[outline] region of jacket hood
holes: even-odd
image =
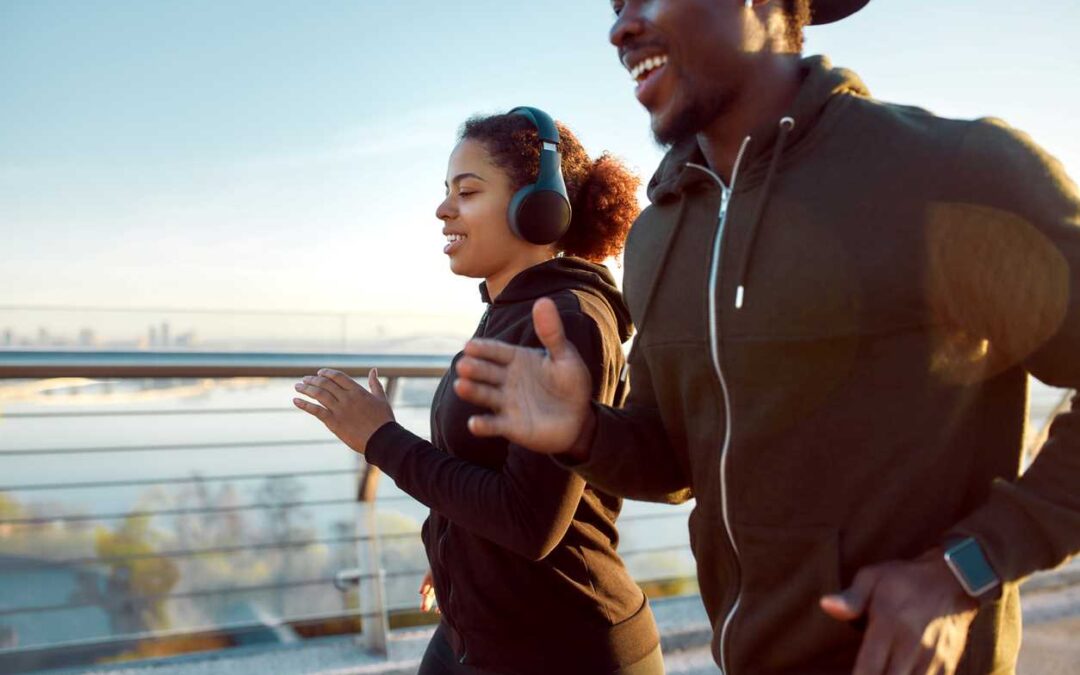
[[[570,256],[561,256],[523,270],[512,279],[494,301],[490,298],[485,281],[479,285],[482,300],[495,308],[512,304],[534,301],[542,297],[569,290],[589,293],[605,302],[610,308],[618,326],[620,339],[625,342],[634,331],[628,308],[609,270],[604,266]]]
[[[804,57],[800,63],[802,83],[798,93],[789,110],[775,120],[764,120],[751,135],[743,174],[752,172],[763,160],[767,161],[768,151],[777,138],[780,118],[791,117],[795,123],[785,142],[792,145],[812,130],[821,116],[830,99],[841,94],[869,96],[868,89],[854,72],[841,68],[834,68],[826,56]],[[668,151],[649,183],[647,193],[652,203],[660,203],[680,192],[689,185],[707,178],[700,172],[686,170],[688,162],[705,165],[706,161],[694,135],[677,143]]]

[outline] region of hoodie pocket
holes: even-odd
[[[738,525],[740,556],[740,602],[731,627],[728,642],[733,672],[773,673],[786,672],[817,673],[849,671],[862,639],[862,634],[846,623],[833,620],[819,608],[820,596],[841,590],[840,570],[839,531],[829,526],[774,527]]]

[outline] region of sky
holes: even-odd
[[[661,158],[630,80],[606,38],[613,16],[606,0],[547,0],[543,2],[397,0],[311,1],[193,0],[0,0],[0,306],[145,307],[429,315],[475,319],[482,310],[475,280],[456,278],[449,271],[435,209],[442,197],[447,158],[460,123],[472,113],[493,113],[524,104],[539,106],[568,123],[591,153],[611,150],[647,179]],[[1080,24],[1080,4],[1072,0],[873,0],[865,11],[836,25],[807,29],[806,53],[827,53],[835,64],[855,69],[878,99],[923,106],[940,115],[968,118],[993,114],[1026,131],[1080,177],[1080,140],[1074,114],[1080,107],[1080,51],[1070,45]]]

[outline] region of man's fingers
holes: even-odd
[[[332,415],[329,410],[303,399],[295,398],[292,399],[295,406],[308,413],[325,422],[329,420]]]
[[[499,388],[465,379],[459,378],[453,382],[454,391],[463,399],[476,405],[498,411],[502,408],[505,397],[504,392]]]
[[[387,396],[385,391],[378,376],[377,369],[373,368],[369,371],[368,377],[368,381],[371,394],[383,401],[387,401]]]
[[[567,355],[568,344],[562,322],[554,302],[549,298],[541,298],[534,303],[532,313],[534,328],[535,332],[553,360],[560,360]]]
[[[489,361],[464,355],[456,364],[456,372],[462,377],[475,382],[497,385],[504,384],[506,377],[506,367]]]
[[[841,621],[853,621],[862,615],[866,610],[879,574],[874,568],[868,567],[859,571],[850,587],[839,594],[834,594],[823,596],[820,601],[821,608],[831,617]]]
[[[504,432],[508,431],[509,426],[502,416],[490,415],[474,415],[469,418],[467,424],[469,430],[473,435],[483,437],[498,436],[505,435]]]
[[[926,651],[920,643],[907,640],[900,641],[901,637],[896,634],[890,653],[888,664],[887,675],[925,675],[930,659],[923,659]]]
[[[527,349],[496,340],[480,338],[475,338],[468,341],[464,348],[464,353],[469,356],[503,365],[510,364],[518,350]]]
[[[857,657],[853,671],[853,675],[884,675],[889,661],[890,651],[894,637],[890,626],[881,622],[872,620],[870,622]]]

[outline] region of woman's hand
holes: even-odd
[[[436,599],[432,573],[430,568],[426,573],[419,588],[419,593],[421,597],[420,610],[423,612],[430,612],[441,613],[436,604]]]
[[[320,369],[315,376],[305,376],[294,388],[299,392],[317,401],[321,406],[300,398],[293,398],[294,405],[322,421],[330,431],[349,447],[360,454],[365,454],[367,444],[374,432],[386,423],[394,420],[394,416],[375,369],[369,371],[368,380],[370,392],[342,372],[330,369]]]

